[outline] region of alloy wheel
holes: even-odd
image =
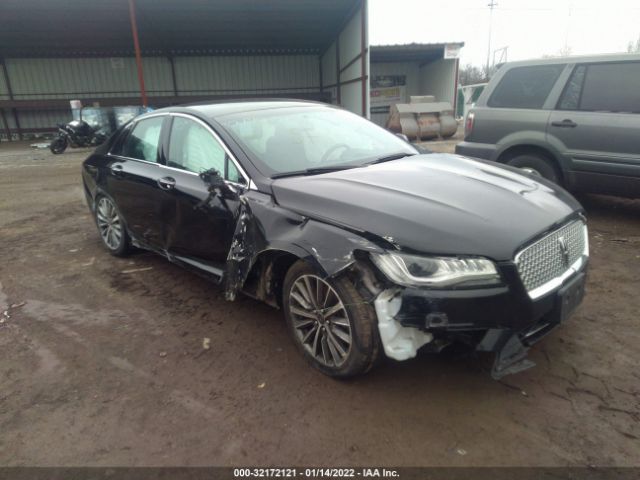
[[[352,329],[348,314],[342,301],[337,293],[331,285],[322,279],[314,275],[303,275],[298,277],[291,287],[289,298],[289,309],[296,336],[306,350],[321,364],[331,367],[340,367],[346,360],[352,347]]]
[[[116,250],[120,246],[123,234],[122,223],[115,207],[112,201],[105,197],[102,197],[99,201],[96,211],[96,215],[99,231],[104,242],[107,247],[112,250]]]

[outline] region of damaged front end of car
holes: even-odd
[[[337,278],[346,274],[376,312],[380,338],[386,357],[400,361],[415,357],[419,349],[426,345],[436,352],[453,343],[464,343],[477,353],[488,352],[495,354],[491,375],[496,379],[535,366],[526,356],[530,346],[560,324],[568,315],[562,303],[566,296],[554,291],[533,301],[523,283],[515,261],[495,262],[486,258],[458,256],[431,256],[404,253],[391,236],[385,237],[296,213],[275,203],[273,197],[248,189],[242,195],[237,217],[236,230],[228,256],[224,281],[226,297],[232,301],[239,291],[277,307],[281,307],[282,281],[288,268],[299,259],[305,260],[326,278]],[[572,289],[572,304],[577,305],[582,299],[587,257],[561,290]]]

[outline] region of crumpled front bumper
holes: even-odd
[[[497,378],[529,368],[536,364],[526,358],[529,347],[566,320],[583,298],[587,264],[577,273],[566,280],[561,287],[534,301],[530,299],[519,278],[515,265],[507,263],[499,266],[506,285],[500,287],[468,290],[430,290],[415,288],[398,288],[386,290],[379,294],[374,303],[378,317],[379,329],[386,356],[398,360],[414,357],[419,348],[437,338],[461,341],[470,345],[480,352],[492,352],[496,354],[491,376]]]

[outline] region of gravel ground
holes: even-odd
[[[0,465],[115,466],[246,465],[545,466],[576,465],[640,465],[639,387],[640,329],[640,201],[591,196],[580,197],[589,212],[592,258],[587,297],[573,318],[535,347],[530,354],[538,367],[496,383],[470,359],[428,354],[404,363],[388,362],[365,376],[349,381],[330,380],[307,366],[289,340],[281,313],[246,297],[229,304],[217,287],[151,254],[141,253],[119,260],[105,253],[83,200],[79,166],[87,151],[73,151],[57,156],[20,145],[2,143],[0,153]],[[452,142],[432,142],[427,147],[450,151]],[[203,339],[210,338],[210,349],[203,348]]]

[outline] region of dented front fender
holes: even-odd
[[[235,231],[227,259],[225,275],[225,292],[227,299],[232,300],[243,286],[252,268],[260,255],[271,250],[287,252],[310,263],[325,276],[335,276],[355,262],[354,252],[358,251],[382,253],[388,244],[386,240],[373,237],[364,232],[360,232],[295,213],[278,205],[271,196],[257,191],[250,190],[240,196],[241,201]]]

